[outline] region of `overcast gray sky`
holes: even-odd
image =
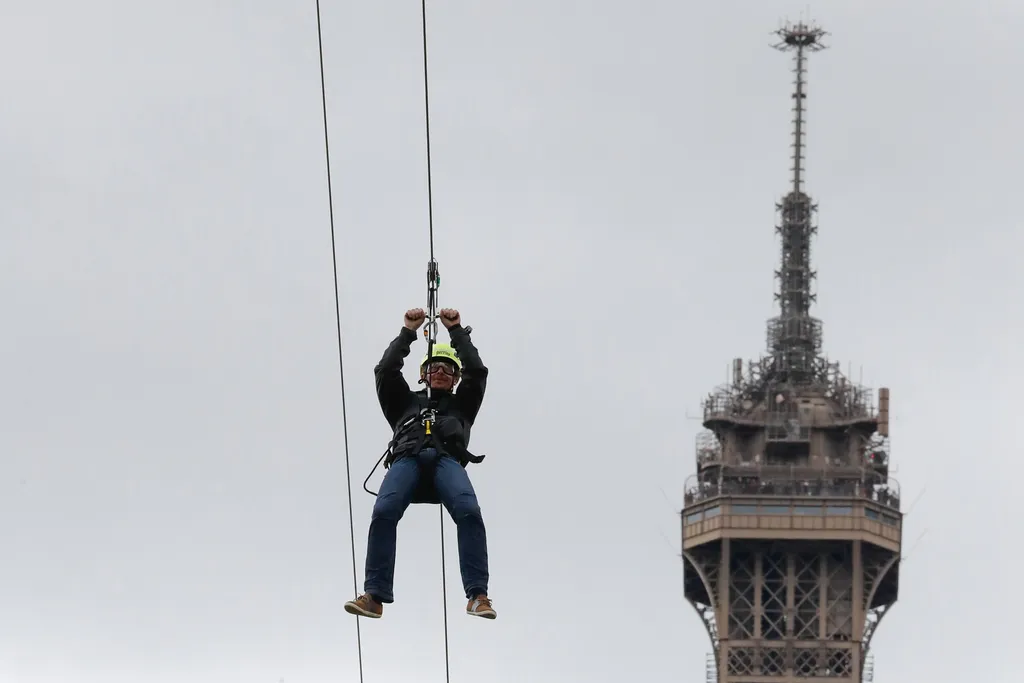
[[[813,247],[827,352],[870,386],[892,387],[893,446],[906,506],[921,495],[906,523],[906,545],[928,531],[903,564],[900,601],[875,638],[876,683],[1015,682],[1021,596],[1010,537],[1021,534],[1018,507],[1009,502],[1020,482],[1021,275],[1020,186],[1024,10],[1018,2],[612,2],[436,0],[428,3],[436,250],[442,272],[441,305],[459,307],[492,374],[472,445],[489,460],[470,469],[488,524],[495,623],[464,616],[452,522],[446,519],[452,682],[703,681],[707,635],[682,596],[678,516],[685,477],[693,472],[700,397],[726,378],[729,359],[762,351],[778,254],[773,203],[788,189],[791,59],[768,48],[779,20],[809,10],[833,36],[809,65],[807,188],[820,203],[820,234]],[[340,609],[352,590],[314,1],[4,2],[0,13],[0,188],[0,309],[4,321],[0,499],[0,680],[4,683],[321,683],[357,680],[355,620]],[[390,436],[374,397],[372,368],[409,307],[424,305],[427,222],[419,2],[323,2],[359,583],[372,498],[360,486]],[[396,603],[362,628],[366,683],[445,680],[437,507],[415,506],[400,524]]]

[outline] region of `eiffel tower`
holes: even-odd
[[[809,253],[817,206],[803,188],[806,56],[823,48],[824,30],[802,22],[779,28],[776,49],[794,52],[792,187],[777,205],[782,264],[776,272],[778,315],[767,322],[767,353],[744,366],[742,359],[734,359],[731,382],[711,392],[703,402],[703,429],[696,438],[696,473],[687,481],[682,527],[685,597],[703,619],[713,648],[706,665],[707,683],[870,683],[874,666],[868,650],[881,618],[897,599],[903,523],[897,482],[889,477],[889,389],[879,389],[877,395],[847,379],[822,353],[822,322],[810,315],[813,278]]]

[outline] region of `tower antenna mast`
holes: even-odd
[[[814,219],[817,206],[803,190],[805,153],[806,75],[807,53],[825,49],[822,39],[828,34],[817,26],[800,22],[795,24],[787,23],[775,32],[779,40],[773,47],[779,51],[794,51],[793,129],[791,179],[791,189],[775,207],[781,216],[775,230],[781,236],[781,264],[775,275],[779,285],[774,297],[779,303],[779,314],[768,322],[767,336],[769,349],[774,361],[774,380],[780,383],[803,385],[820,380],[826,369],[821,358],[821,322],[810,315],[810,307],[815,299],[812,284],[816,274],[811,268],[811,240],[817,229]]]

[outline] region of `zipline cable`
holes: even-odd
[[[432,263],[434,260],[433,227],[431,163],[430,128],[427,48],[426,5],[426,0],[421,0],[421,14],[423,61],[424,89],[424,101],[426,149],[427,190],[430,257]]]
[[[429,91],[427,37],[426,0],[421,0],[421,19],[423,56],[424,112],[426,147],[426,163],[430,264],[428,268],[428,306],[432,309],[428,312],[433,316],[436,312],[433,308],[436,303],[436,286],[439,281],[434,253],[434,244],[431,164]],[[446,683],[450,683],[450,669],[445,548],[444,535],[444,507],[439,505],[442,588]],[[433,325],[433,331],[428,338],[428,350],[427,357],[429,361],[436,332],[436,319],[427,322]],[[428,402],[431,394],[429,379],[427,385]]]
[[[445,553],[444,528],[444,511],[443,506],[438,506],[440,519],[441,572],[442,578],[443,607],[445,654],[446,683],[450,683],[449,654],[448,627],[447,601],[446,580]]]
[[[344,373],[344,367],[340,310],[340,299],[336,243],[336,233],[334,216],[327,109],[320,2],[316,0],[317,27],[323,118],[327,187],[332,253],[336,320],[343,426],[343,438],[345,458],[351,545],[353,592],[358,593],[354,524],[349,447],[347,427],[347,412]],[[356,618],[356,630],[359,676],[360,683],[364,683],[360,622]]]
[[[327,184],[335,298],[335,306],[343,423],[343,437],[345,457],[351,549],[353,592],[358,594],[353,504],[352,496],[350,456],[347,426],[347,414],[341,320],[340,315],[340,291],[338,273],[332,180],[331,172],[321,14],[320,1],[316,0],[317,27]],[[440,280],[434,255],[431,157],[430,138],[426,14],[426,0],[421,0],[421,22],[422,26],[427,187],[430,261],[428,267],[428,305],[430,317],[427,321],[428,349],[427,358],[431,354],[436,335],[436,291]],[[444,507],[439,505],[445,656],[446,683],[450,683],[450,666],[444,531]],[[360,624],[357,618],[356,627],[359,676],[360,683],[364,682]],[[428,401],[431,394],[429,380],[427,386]]]

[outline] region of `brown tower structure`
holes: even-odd
[[[889,477],[889,389],[879,389],[876,408],[870,391],[850,381],[821,354],[821,322],[810,315],[812,271],[809,256],[816,206],[803,189],[805,66],[808,52],[822,49],[823,30],[800,22],[780,28],[776,48],[795,52],[794,124],[792,186],[778,206],[782,264],[777,272],[779,312],[767,325],[768,353],[744,367],[741,359],[734,360],[731,382],[711,393],[703,403],[703,430],[697,437],[696,472],[687,483],[682,520],[685,596],[703,618],[714,648],[707,665],[708,683],[808,683],[871,682],[869,645],[882,615],[896,601],[903,525],[898,487]]]

